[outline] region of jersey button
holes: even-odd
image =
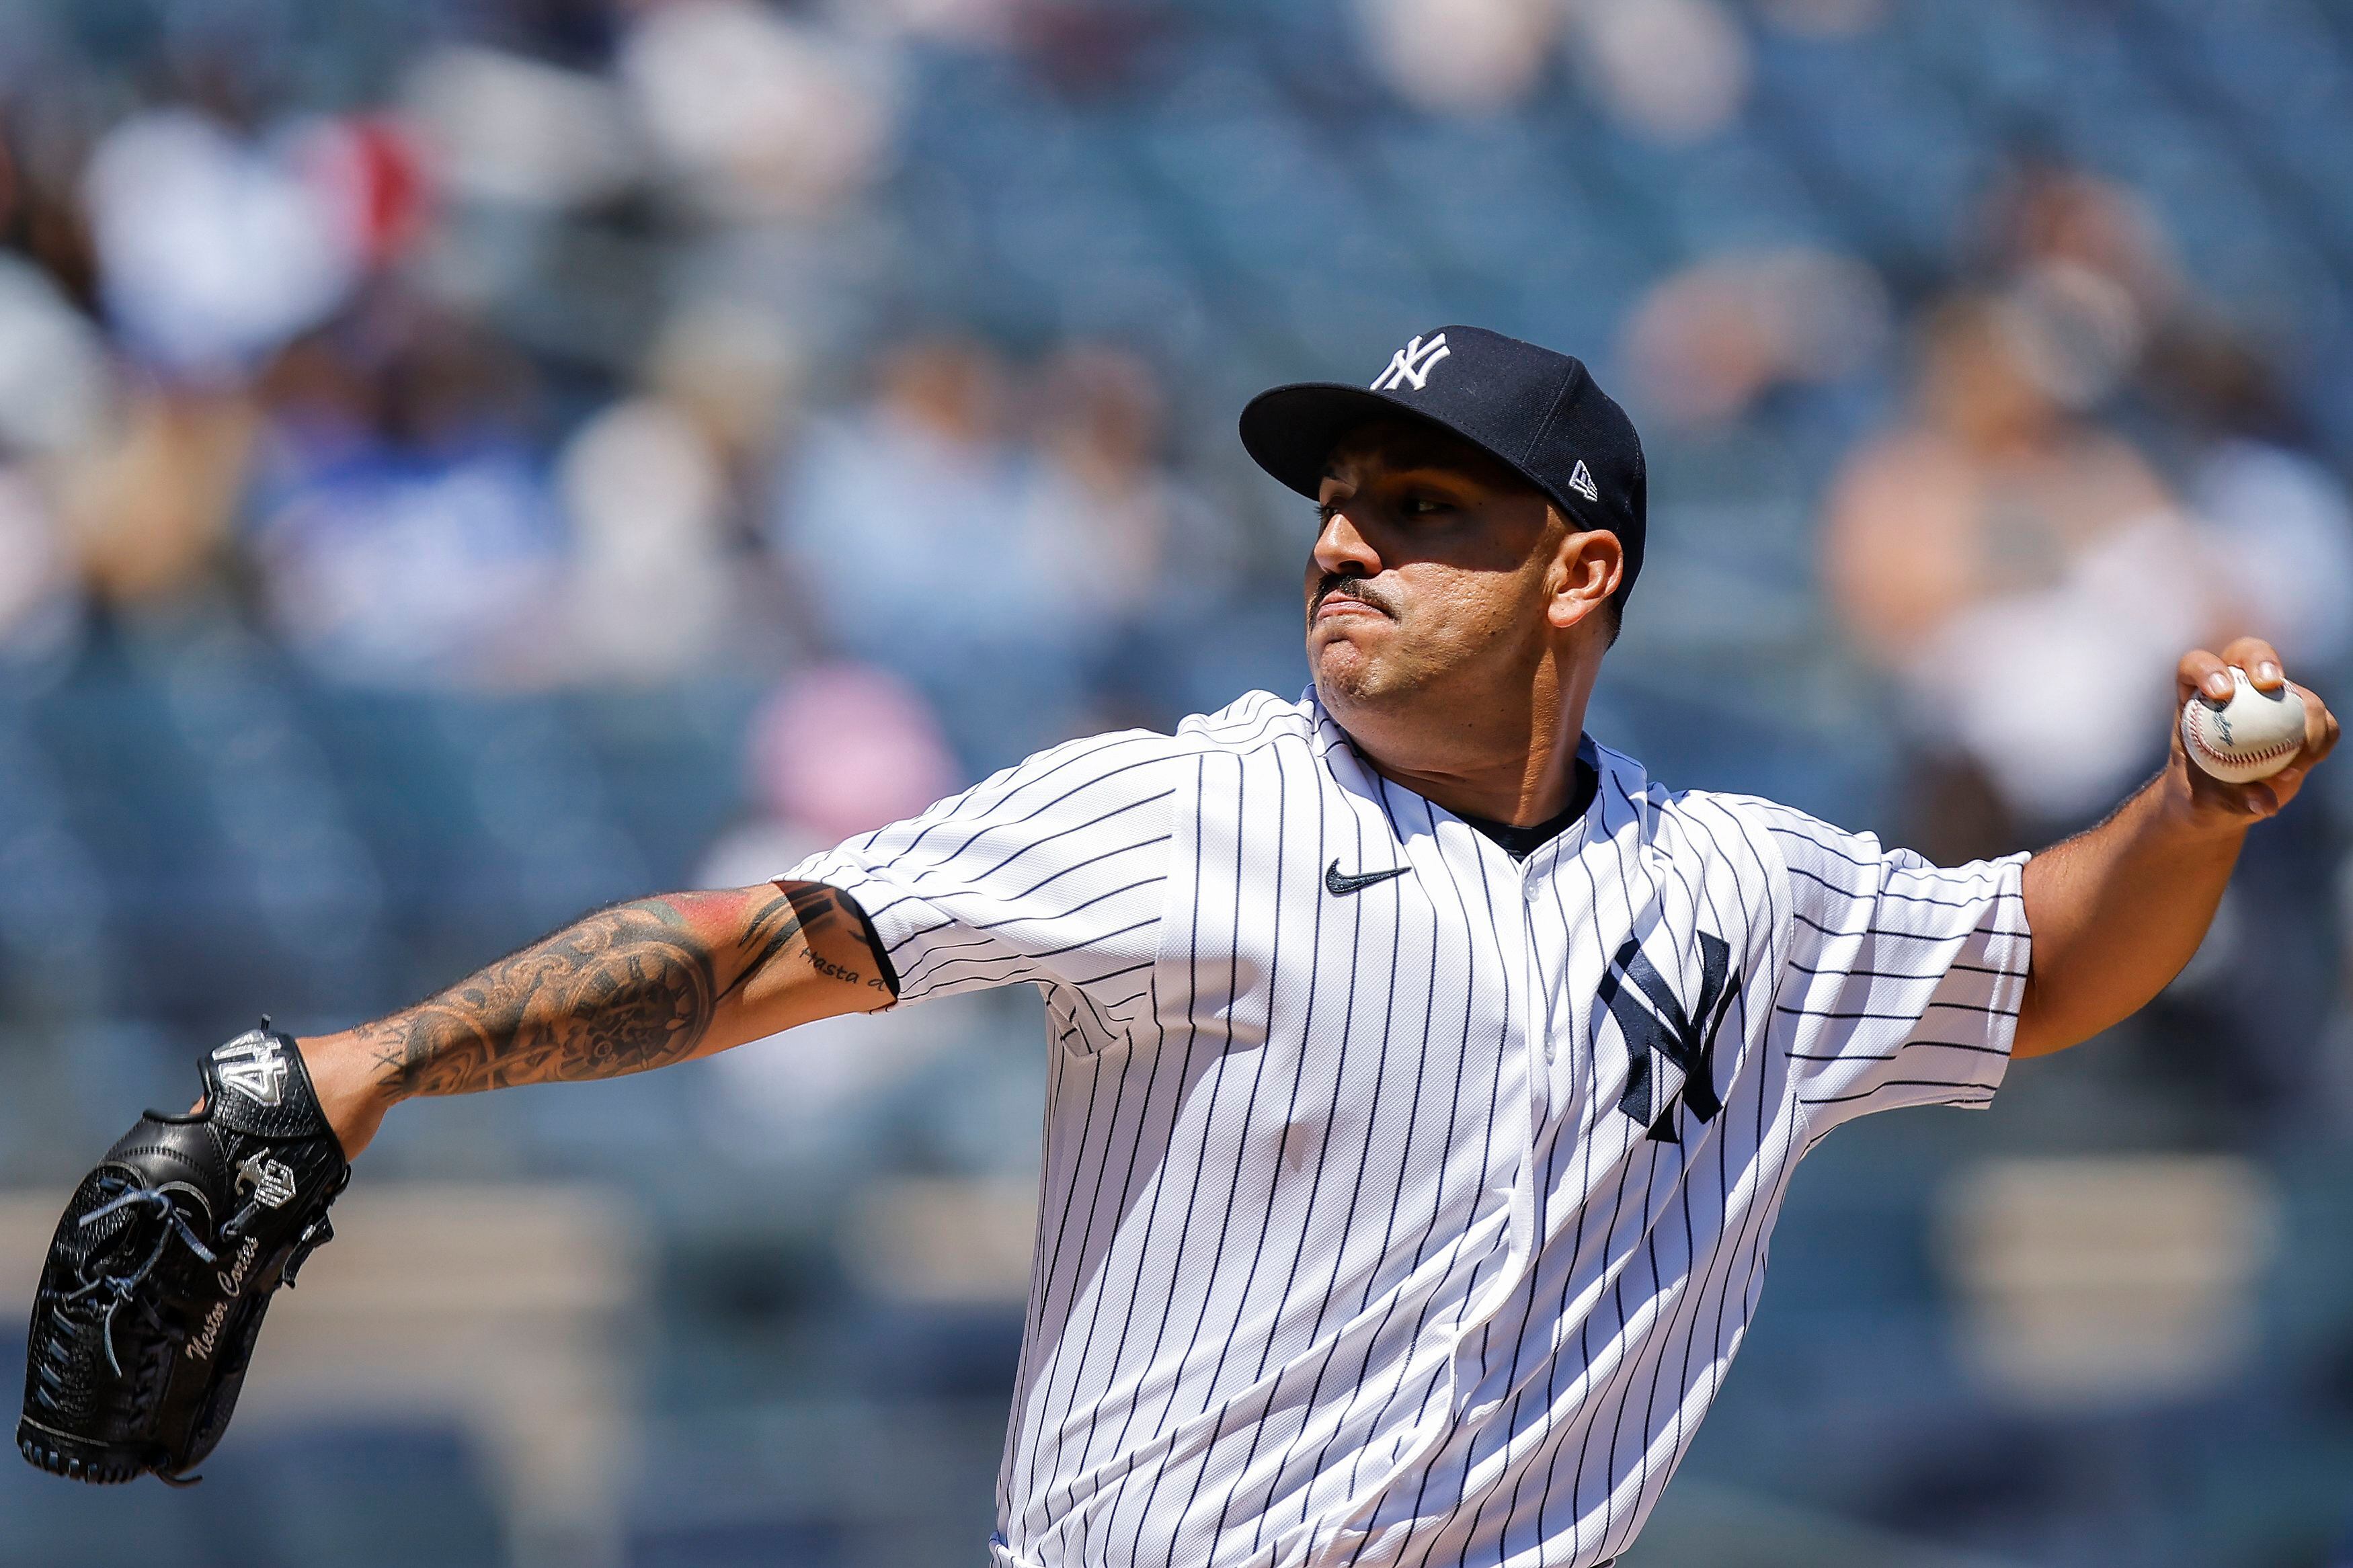
[[[1540,893],[1540,881],[1532,877],[1524,880],[1523,893],[1525,900],[1532,903],[1537,900]]]

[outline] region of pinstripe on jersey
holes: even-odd
[[[1835,1124],[1897,1105],[1987,1103],[2003,1076],[2028,961],[2019,856],[1947,870],[1758,798],[1663,789],[1630,758],[1584,741],[1600,787],[1583,820],[1521,862],[1448,813],[1372,773],[1317,703],[1256,693],[1167,737],[1130,731],[1050,750],[926,813],[806,861],[789,875],[834,884],[867,908],[902,979],[902,1001],[1021,981],[1043,987],[1053,1039],[1040,1212],[1025,1344],[1000,1486],[996,1562],[1047,1568],[1294,1564],[1594,1568],[1632,1541],[1716,1393],[1756,1308],[1774,1217],[1799,1157]],[[1335,893],[1330,868],[1344,879],[1403,867],[1407,875]]]

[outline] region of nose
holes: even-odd
[[[1319,533],[1313,554],[1314,564],[1318,574],[1346,577],[1373,577],[1382,570],[1379,556],[1351,520],[1345,506],[1335,508]]]

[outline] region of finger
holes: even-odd
[[[2297,760],[2298,767],[2307,766],[2328,754],[2336,743],[2340,731],[2339,721],[2315,692],[2290,682],[2289,687],[2303,702],[2305,709],[2305,739],[2302,752]]]
[[[2227,699],[2233,689],[2224,660],[2202,647],[2184,654],[2177,668],[2178,699],[2185,701],[2193,692],[2221,700]]]
[[[2258,689],[2270,690],[2278,689],[2285,680],[2278,653],[2266,640],[2250,636],[2234,639],[2223,652],[2224,660],[2245,670]]]

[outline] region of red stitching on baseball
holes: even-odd
[[[2301,748],[2302,742],[2281,742],[2261,752],[2239,753],[2227,753],[2218,751],[2207,741],[2194,720],[2185,727],[2189,741],[2203,753],[2225,763],[2248,763],[2267,761],[2277,755],[2289,754]]]

